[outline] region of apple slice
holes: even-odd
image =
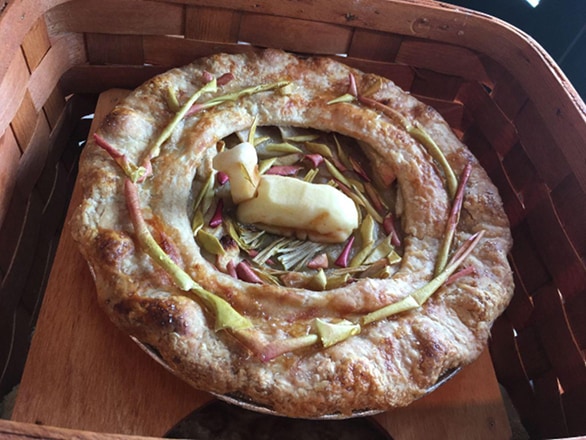
[[[316,329],[324,347],[326,348],[343,341],[352,336],[359,334],[361,330],[360,325],[347,320],[341,320],[337,322],[329,322],[319,318],[315,320]]]
[[[237,204],[254,197],[260,177],[258,169],[258,159],[255,147],[250,142],[243,142],[231,148],[218,153],[213,160],[213,166],[217,171],[225,173],[229,177],[231,195],[234,203]]]
[[[356,206],[352,200],[340,191],[330,185],[309,183],[295,178],[276,175],[264,175],[260,180],[255,197],[240,203],[237,210],[237,217],[241,222],[255,224],[270,231],[284,235],[295,235],[300,239],[308,238],[314,241],[322,242],[337,243],[345,241],[358,225],[358,212]]]

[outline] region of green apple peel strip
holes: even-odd
[[[361,322],[364,325],[380,320],[401,312],[417,308],[423,305],[448,279],[458,268],[462,263],[472,252],[484,235],[484,231],[483,230],[471,236],[459,249],[457,258],[453,259],[445,269],[426,284],[398,302],[385,306],[370,313],[362,317]]]
[[[461,174],[459,183],[452,205],[446,225],[444,236],[436,261],[434,275],[438,276],[448,263],[448,257],[459,220],[464,197],[464,191],[471,173],[471,164],[469,161]]]
[[[171,120],[156,139],[143,160],[142,166],[149,171],[143,178],[143,179],[153,172],[152,170],[150,162],[160,154],[160,149],[163,143],[167,141],[176,127],[195,103],[203,94],[208,92],[213,93],[217,91],[217,82],[215,77],[201,88],[196,91],[179,109],[174,115]]]
[[[215,312],[215,330],[227,329],[236,330],[252,327],[252,323],[245,317],[240,314],[225,300],[206,290],[198,284],[169,257],[152,236],[141,211],[137,185],[129,179],[125,179],[125,194],[128,211],[138,240],[146,253],[169,274],[180,290],[193,293]]]

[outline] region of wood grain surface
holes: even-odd
[[[66,223],[58,249],[13,414],[14,421],[102,433],[162,436],[179,421],[194,410],[212,399],[209,394],[192,389],[156,363],[126,336],[116,329],[99,309],[91,274],[71,237]],[[489,355],[486,350],[479,359],[433,393],[407,407],[378,415],[374,418],[396,439],[440,439],[451,438],[498,439],[511,437],[511,431]],[[127,91],[113,90],[102,94],[95,115],[95,125]],[[75,188],[67,218],[81,198],[79,187]]]
[[[80,440],[142,440],[153,439],[151,437],[117,434],[109,434],[98,432],[94,432],[39,425],[35,424],[18,422],[4,420],[0,420],[0,437],[4,440],[44,439],[49,440],[69,440],[73,439]]]

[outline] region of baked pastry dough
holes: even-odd
[[[243,398],[287,416],[314,417],[404,406],[421,396],[446,372],[474,361],[485,346],[492,323],[508,304],[514,287],[507,257],[511,242],[508,222],[497,190],[478,163],[437,112],[379,76],[364,73],[326,57],[303,58],[271,49],[260,52],[236,55],[218,54],[157,76],[135,90],[109,114],[82,154],[79,172],[84,197],[73,218],[72,232],[94,275],[100,304],[115,324],[151,348],[177,374],[198,389]],[[298,247],[307,242],[270,225],[241,225],[224,186],[226,177],[215,169],[212,161],[219,151],[233,148],[235,133],[255,144],[260,133],[293,127],[293,136],[281,135],[268,161],[296,160],[277,167],[275,173],[296,180],[315,167],[319,178],[356,202],[360,225],[341,243],[310,243],[302,252],[312,256],[292,268],[269,257],[259,261],[249,247],[250,235],[265,236],[265,248],[280,237]],[[383,254],[374,252],[392,241]]]

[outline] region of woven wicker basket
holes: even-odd
[[[76,158],[89,126],[83,116],[92,112],[98,92],[115,87],[133,88],[154,74],[210,53],[251,51],[253,46],[281,48],[293,52],[341,56],[351,65],[387,76],[414,95],[438,109],[481,162],[500,189],[512,227],[515,244],[510,259],[515,271],[516,291],[511,305],[493,328],[490,350],[498,378],[510,395],[527,430],[535,437],[586,435],[586,231],[586,107],[554,62],[525,34],[491,17],[427,0],[354,0],[290,2],[231,0],[178,0],[156,1],[124,0],[13,0],[0,3],[0,135],[0,396],[18,382],[74,179]]]

